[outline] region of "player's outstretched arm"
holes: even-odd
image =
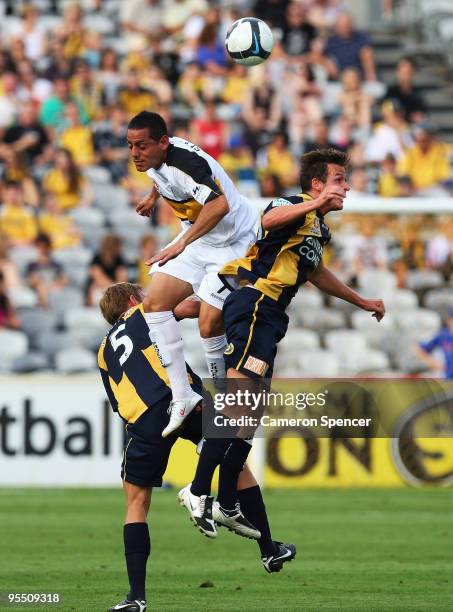
[[[341,281],[327,268],[321,262],[315,271],[308,274],[308,279],[323,292],[332,296],[337,297],[354,305],[366,311],[371,312],[373,317],[379,321],[385,316],[385,307],[383,301],[379,299],[366,299],[347,286]]]
[[[272,230],[277,230],[285,226],[296,222],[310,212],[319,208],[328,202],[335,199],[343,201],[345,195],[345,191],[337,185],[330,185],[325,188],[317,198],[298,204],[294,204],[286,206],[279,206],[271,210],[262,216],[262,226],[265,231]]]
[[[191,243],[207,233],[214,228],[229,211],[228,203],[224,195],[221,195],[205,204],[204,204],[196,220],[189,230],[176,242],[161,251],[146,263],[151,265],[158,261],[160,266],[176,257]]]

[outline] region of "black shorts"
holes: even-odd
[[[235,369],[251,378],[272,377],[275,356],[278,342],[285,336],[288,325],[288,317],[283,307],[264,294],[251,287],[244,287],[231,293],[226,299],[223,309],[223,318],[228,345],[224,355],[226,367]]]
[[[161,487],[163,476],[166,470],[171,450],[178,437],[189,440],[196,444],[202,439],[202,410],[198,407],[186,418],[181,429],[165,438],[161,435],[169,420],[168,408],[171,396],[168,396],[141,415],[137,421],[126,425],[126,432],[121,470],[121,478],[129,483],[144,487]]]

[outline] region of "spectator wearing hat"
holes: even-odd
[[[447,326],[443,329],[429,341],[421,343],[415,347],[415,352],[418,358],[431,370],[443,373],[443,377],[449,379],[453,379],[453,309],[448,310]],[[433,355],[434,351],[438,351],[441,355],[437,356]]]

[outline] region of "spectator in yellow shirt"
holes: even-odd
[[[249,148],[245,146],[242,136],[238,134],[232,134],[229,140],[227,149],[221,154],[218,161],[235,182],[242,179],[245,173],[254,176],[254,160],[251,152]]]
[[[70,82],[70,87],[71,95],[83,105],[91,121],[98,118],[101,113],[103,98],[103,86],[94,76],[93,72],[89,64],[86,60],[80,59],[76,62],[75,73]]]
[[[45,195],[44,204],[44,210],[39,217],[39,223],[40,231],[49,236],[52,244],[52,249],[56,250],[62,248],[68,248],[79,245],[81,241],[81,237],[80,232],[77,228],[74,221],[69,215],[65,214],[59,205],[54,194],[49,193]]]
[[[120,90],[118,98],[120,106],[124,109],[128,116],[131,117],[143,110],[155,110],[157,103],[157,96],[148,89],[141,86],[139,76],[135,71],[131,71],[126,78],[126,85]]]
[[[62,133],[60,139],[60,145],[71,153],[76,164],[80,166],[87,166],[95,163],[95,154],[92,133],[89,127],[81,124],[78,105],[71,101],[66,104],[65,111],[65,116],[68,126]]]
[[[13,181],[8,181],[3,190],[3,204],[0,209],[0,231],[7,236],[10,242],[11,246],[16,246],[31,245],[36,236],[37,232],[37,224],[34,215],[25,205],[22,190],[19,184]]]
[[[59,149],[56,154],[54,167],[45,176],[43,182],[43,188],[48,192],[54,194],[60,207],[65,210],[80,206],[86,206],[90,204],[93,198],[92,192],[84,177],[82,176],[78,167],[75,163],[71,154],[67,149]]]
[[[398,168],[398,174],[409,176],[416,190],[418,191],[438,186],[450,177],[450,166],[448,156],[448,150],[446,145],[438,141],[434,130],[431,125],[424,123],[417,126],[415,134],[415,145],[409,148],[399,163]]]
[[[230,69],[226,78],[224,87],[221,93],[222,100],[226,103],[229,104],[242,106],[246,98],[247,93],[251,85],[248,78],[247,70],[245,66],[237,63],[235,63]]]
[[[287,139],[285,134],[279,132],[274,135],[270,144],[262,150],[258,152],[257,163],[261,170],[269,174],[275,174],[281,182],[283,188],[292,187],[297,184],[298,178],[298,169],[293,155],[288,147]]]

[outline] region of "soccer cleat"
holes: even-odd
[[[123,612],[146,612],[147,604],[145,600],[136,600],[130,601],[132,600],[125,599],[125,600],[108,609],[108,612],[122,611]]]
[[[239,502],[237,502],[234,510],[226,510],[220,506],[219,502],[214,502],[212,512],[214,520],[217,525],[225,526],[231,531],[243,537],[254,539],[258,539],[261,537],[261,533],[246,519],[241,510]]]
[[[176,400],[171,401],[168,411],[170,415],[169,423],[162,432],[162,437],[165,438],[179,428],[187,417],[202,400],[201,396],[194,393],[192,396]]]
[[[205,495],[199,497],[192,494],[190,491],[191,483],[179,491],[177,498],[181,506],[185,506],[190,515],[191,520],[198,529],[202,533],[208,537],[213,538],[217,537],[217,532],[212,514],[213,497]]]
[[[284,544],[280,542],[273,542],[277,546],[277,550],[275,554],[267,557],[262,557],[262,562],[265,569],[268,573],[278,572],[281,570],[284,563],[292,560],[296,555],[296,546],[293,544]]]

